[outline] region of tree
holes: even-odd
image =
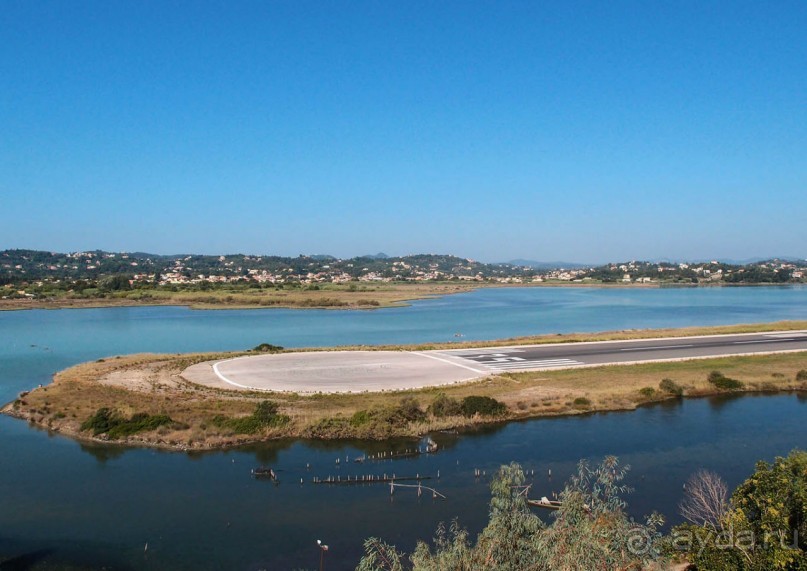
[[[807,569],[807,451],[793,451],[786,457],[777,457],[773,464],[759,462],[753,475],[737,488],[732,496],[732,504],[736,507],[731,515],[735,525],[749,528],[755,536],[758,549],[754,549],[754,569]]]
[[[356,571],[511,571],[532,570],[539,571],[652,569],[654,565],[664,563],[656,547],[660,539],[657,529],[661,522],[660,516],[651,516],[646,524],[638,524],[626,516],[621,495],[629,490],[620,483],[628,469],[620,467],[617,458],[609,457],[593,469],[584,462],[580,462],[577,475],[570,480],[561,494],[562,505],[551,525],[547,525],[531,511],[527,501],[529,486],[525,486],[524,472],[518,464],[513,463],[500,468],[491,484],[490,521],[479,535],[475,544],[470,543],[466,533],[455,520],[447,530],[443,524],[438,529],[432,546],[420,541],[410,557],[377,538],[370,538],[365,543],[365,554]]]
[[[787,458],[775,458],[774,464],[759,462],[754,473],[734,491],[729,502],[725,502],[724,488],[714,475],[695,475],[694,491],[687,484],[687,497],[682,504],[682,514],[695,525],[683,525],[676,528],[673,543],[688,547],[690,561],[699,569],[714,571],[797,571],[807,569],[807,451],[793,451]]]
[[[692,476],[685,485],[685,497],[679,505],[679,512],[686,520],[698,526],[717,530],[721,528],[729,509],[728,494],[728,489],[724,481],[716,473],[702,470]]]
[[[132,277],[125,274],[117,274],[100,280],[99,285],[99,289],[103,291],[122,291],[131,289],[130,281]]]

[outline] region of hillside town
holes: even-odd
[[[4,286],[3,296],[29,295],[24,286],[42,287],[46,284],[83,288],[99,285],[113,278],[128,282],[129,286],[178,287],[224,284],[251,284],[256,287],[280,287],[287,285],[347,284],[358,282],[435,282],[452,281],[509,284],[536,284],[540,283],[702,285],[765,283],[798,283],[807,281],[807,260],[769,260],[743,265],[725,263],[717,260],[697,263],[648,262],[634,261],[592,267],[536,268],[526,265],[483,263],[450,255],[420,255],[389,257],[382,254],[345,259],[328,256],[302,256],[295,257],[234,255],[206,256],[197,255],[161,256],[138,253],[89,252],[57,253],[26,250],[8,250],[0,252],[0,286]]]

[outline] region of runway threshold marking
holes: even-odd
[[[568,367],[582,365],[585,363],[571,359],[559,358],[560,359],[529,360],[502,362],[493,362],[479,363],[491,370],[507,370],[530,369],[556,368],[561,367]]]
[[[437,360],[446,363],[459,367],[464,368],[477,373],[484,374],[486,371],[481,370],[473,368],[469,366],[446,359],[441,358],[436,356],[420,352],[408,352],[411,354],[429,358]]]

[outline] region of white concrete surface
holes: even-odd
[[[489,372],[457,357],[434,353],[379,351],[324,351],[247,356],[216,362],[207,362],[191,366],[183,372],[183,377],[194,383],[222,388],[304,393],[336,393],[394,391],[457,383],[486,376]]]

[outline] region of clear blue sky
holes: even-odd
[[[452,253],[486,261],[522,258],[592,262],[631,259],[807,255],[807,1],[468,2],[150,1],[3,1],[0,11],[0,248],[140,250],[161,253],[328,253],[342,257],[368,253]]]

